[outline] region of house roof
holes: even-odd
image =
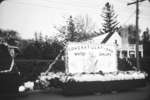
[[[107,32],[107,35],[103,40],[101,43],[105,43],[109,40],[112,35],[116,33],[116,32],[112,32],[114,33],[110,33],[108,34]],[[117,33],[118,33],[119,32],[117,32]]]
[[[94,42],[93,41],[99,42],[97,43],[101,43],[108,34],[107,32],[106,34],[102,34],[98,36],[94,37],[88,41]]]
[[[113,34],[117,33],[115,32],[111,34],[109,33],[101,34],[88,40],[89,41],[85,41],[83,42],[87,42],[90,43],[88,42],[92,43],[94,42],[95,43],[106,43],[111,37],[112,35],[113,37]]]
[[[114,33],[110,33],[105,37],[101,43],[106,43],[109,39],[115,32]]]
[[[106,43],[111,37],[114,33],[117,33],[115,32],[113,33],[108,33],[102,34],[93,38],[90,40],[88,41],[95,41],[99,43]]]

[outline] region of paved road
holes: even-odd
[[[26,96],[17,97],[15,100],[150,100],[150,85],[149,83],[146,87],[133,90],[119,93],[115,93],[99,94],[88,95],[80,96],[72,96],[66,97],[68,96],[63,96],[63,95],[59,93],[61,92],[57,90],[57,91],[52,90],[52,91],[41,93],[37,92],[35,93],[31,93]],[[9,99],[12,100],[12,99],[13,98]]]

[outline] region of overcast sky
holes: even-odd
[[[135,5],[126,6],[128,5],[126,4],[135,0],[6,0],[0,4],[0,28],[5,29],[11,29],[15,30],[19,32],[21,37],[26,39],[29,38],[33,38],[33,34],[36,32],[40,32],[44,35],[52,36],[56,35],[57,31],[52,27],[62,24],[69,15],[77,16],[78,15],[84,15],[88,14],[93,20],[96,24],[99,29],[101,28],[102,20],[101,16],[102,8],[104,7],[105,3],[109,1],[110,3],[114,5],[114,9],[116,13],[117,15],[118,13],[118,20],[120,23],[120,25],[124,25],[135,24]],[[150,29],[150,4],[148,0],[141,3],[140,4],[140,17],[139,24],[141,29],[143,30],[147,27],[149,27]]]

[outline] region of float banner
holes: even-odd
[[[73,43],[69,42],[66,47],[66,73],[83,73],[81,72],[89,73],[93,72],[93,73],[101,71],[104,72],[112,72],[117,71],[117,57],[116,50],[115,46],[111,46],[99,44],[93,43]]]

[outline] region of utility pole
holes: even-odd
[[[140,30],[138,28],[139,24],[138,26],[139,22],[139,0],[137,0],[134,2],[126,4],[129,5],[136,4],[136,65],[138,69],[139,70],[140,70],[139,57],[139,34],[138,30]]]
[[[136,65],[139,71],[140,69],[139,56],[139,1],[137,0],[136,5],[136,59],[137,57],[136,61]]]
[[[131,3],[126,4],[129,5],[136,4],[136,65],[138,70],[140,70],[139,56],[139,2],[142,2],[147,0],[137,0]]]

